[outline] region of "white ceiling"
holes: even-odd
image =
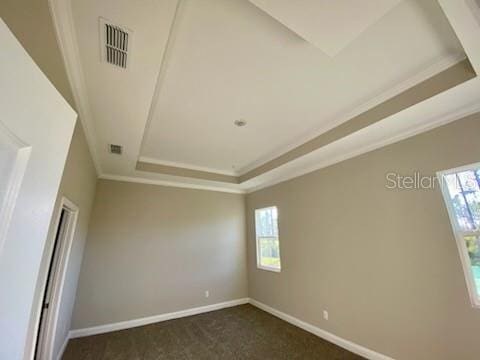
[[[249,0],[254,4],[266,12],[303,38],[330,56],[334,56],[338,53],[370,26],[398,4],[401,0],[371,0],[367,1],[349,0],[298,0],[294,1],[288,0]]]
[[[246,0],[204,0],[200,1],[188,1],[179,17],[179,22],[151,120],[144,142],[141,155],[159,160],[204,167],[214,170],[242,172],[323,128],[329,127],[338,116],[424,70],[445,57],[462,53],[462,49],[436,1],[404,1],[365,31],[339,54],[333,58],[299,37]],[[233,121],[244,118],[249,124],[242,128],[234,127]]]
[[[350,36],[339,38],[334,57],[328,36],[323,44],[313,45],[306,34],[295,27],[301,22],[301,11],[287,27],[277,20],[276,10],[281,9],[269,1],[263,1],[267,13],[248,0],[144,0],[137,2],[126,0],[71,0],[51,0],[57,29],[80,114],[101,177],[234,191],[241,191],[260,184],[258,179],[246,184],[225,184],[212,181],[136,171],[135,166],[139,159],[197,169],[240,174],[319,134],[383,100],[443,70],[463,57],[463,49],[436,0],[400,0],[385,0],[386,5],[380,9],[364,6],[360,23],[352,25]],[[128,70],[117,69],[100,60],[99,16],[134,31]],[[106,146],[111,143],[124,145],[124,154],[120,156],[109,154]],[[342,12],[339,6],[335,15],[340,19],[329,23],[334,34],[342,20]],[[239,128],[232,125],[236,119],[247,119],[247,126]],[[375,3],[379,0],[365,0],[365,4]],[[312,14],[312,10],[305,13],[306,19]]]

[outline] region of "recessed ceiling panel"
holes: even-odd
[[[330,56],[334,56],[349,44],[371,25],[377,21],[402,0],[294,0],[249,0],[254,4],[290,29],[301,37],[315,46]]]
[[[178,16],[164,71],[158,84],[159,90],[153,100],[151,116],[144,136],[141,156],[174,166],[190,166],[212,172],[242,172],[276,156],[289,149],[348,119],[347,115],[360,106],[385,93],[393,97],[392,89],[406,82],[412,86],[424,76],[429,77],[442,70],[438,65],[456,61],[462,56],[463,50],[450,27],[436,0],[403,1],[364,31],[342,51],[332,58],[316,47],[302,40],[286,27],[247,0],[187,0]],[[235,120],[246,120],[246,126],[235,126]]]

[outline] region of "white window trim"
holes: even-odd
[[[255,209],[254,213],[255,233],[256,250],[257,268],[259,269],[278,273],[281,272],[282,262],[281,257],[279,229],[279,216],[278,207],[276,206],[266,206],[268,207],[259,208]],[[257,211],[260,211],[270,209],[274,209],[272,208],[276,208],[277,212],[277,230],[279,245],[279,250],[280,268],[273,267],[267,266],[262,265],[261,262],[259,244],[257,233]]]
[[[472,307],[480,309],[480,297],[477,293],[477,291],[474,277],[472,273],[470,260],[463,236],[467,233],[459,228],[453,207],[451,201],[449,191],[445,181],[443,180],[445,175],[480,168],[480,162],[472,164],[437,172],[437,176],[448,213],[453,232],[455,237],[462,265],[470,300]],[[480,231],[476,232],[470,232],[474,235],[480,235]]]

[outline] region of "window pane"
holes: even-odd
[[[467,248],[471,264],[471,267],[474,280],[476,286],[477,296],[480,297],[480,236],[475,236],[464,236],[465,243]]]
[[[443,175],[442,188],[445,202],[447,203],[452,226],[456,237],[463,240],[459,245],[462,259],[462,263],[467,279],[468,287],[473,305],[480,308],[480,168],[478,164],[476,165],[471,165],[470,168],[464,167],[456,171]],[[468,259],[464,259],[465,251],[468,255]]]
[[[262,267],[280,270],[280,254],[278,232],[278,213],[276,207],[269,207],[271,208],[258,209],[255,211],[256,233],[258,265]]]
[[[277,208],[268,208],[264,209],[258,210],[257,215],[257,236],[262,236],[266,237],[271,236],[278,236],[277,223]]]
[[[452,206],[459,228],[463,231],[472,231],[480,228],[480,192],[477,174],[473,171],[465,171],[457,173],[449,174],[444,177],[449,193]]]
[[[280,261],[279,246],[279,242],[277,237],[261,237],[257,240],[259,241],[260,255],[260,265],[268,267],[274,267],[280,269]]]

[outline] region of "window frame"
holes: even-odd
[[[281,272],[282,265],[280,244],[279,223],[279,214],[278,207],[274,205],[270,206],[255,209],[254,212],[255,235],[256,249],[257,269],[264,270],[279,273]],[[276,223],[277,227],[277,237],[279,249],[279,256],[278,256],[280,264],[279,268],[270,266],[266,266],[261,264],[261,255],[259,239],[257,228],[257,212],[265,210],[272,209],[275,208],[277,213],[277,219]]]
[[[474,276],[471,267],[471,262],[467,247],[465,243],[464,236],[469,234],[476,236],[480,236],[480,230],[468,232],[460,229],[453,207],[448,187],[444,178],[444,176],[469,170],[475,170],[480,168],[480,162],[475,163],[437,172],[437,177],[443,197],[444,202],[446,206],[450,222],[454,235],[459,253],[469,296],[472,307],[480,309],[480,295],[477,290]]]

